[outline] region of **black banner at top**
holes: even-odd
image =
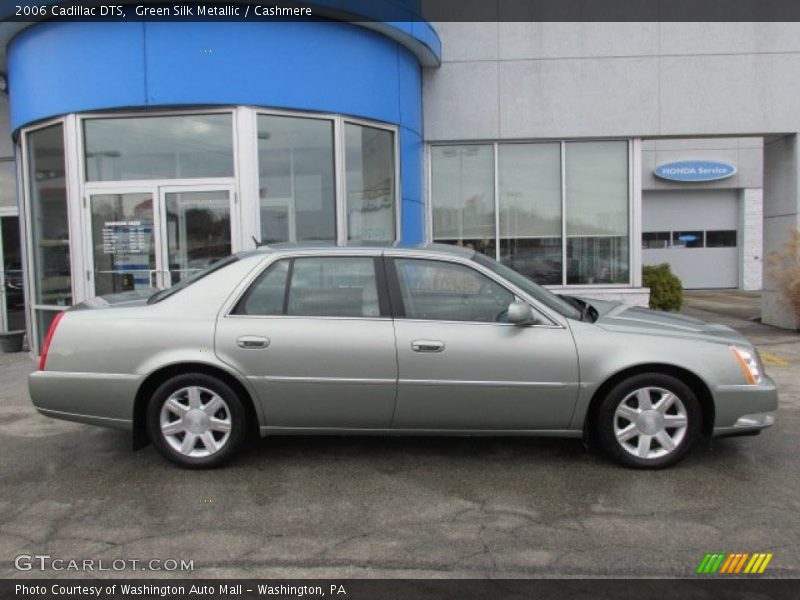
[[[141,0],[1,0],[0,19],[15,22],[26,22],[57,18],[82,21],[242,21],[329,19],[356,21],[418,21],[445,22],[449,21],[594,22],[693,22],[714,21],[741,22],[800,21],[800,3],[796,0],[296,0],[265,0],[254,2],[250,0],[163,1]]]

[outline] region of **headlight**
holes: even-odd
[[[755,349],[732,346],[730,348],[740,367],[748,384],[755,385],[761,383],[762,379],[762,370]]]

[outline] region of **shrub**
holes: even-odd
[[[643,285],[650,288],[650,296],[649,305],[651,309],[679,311],[683,302],[683,291],[681,279],[671,271],[669,264],[664,263],[657,265],[643,266]]]
[[[789,239],[784,245],[782,251],[772,252],[767,258],[767,263],[769,267],[768,275],[777,285],[778,289],[782,292],[784,301],[792,307],[798,320],[800,320],[800,230],[789,230]]]

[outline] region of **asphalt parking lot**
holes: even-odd
[[[768,373],[778,382],[782,397],[775,427],[760,436],[701,443],[685,461],[668,471],[640,472],[623,469],[588,451],[576,440],[501,438],[272,438],[253,443],[245,455],[224,470],[185,472],[167,464],[150,448],[133,453],[126,433],[45,419],[33,410],[26,394],[25,375],[34,366],[26,354],[0,355],[0,577],[84,577],[84,573],[15,571],[12,560],[19,554],[44,554],[69,559],[191,559],[195,577],[419,577],[692,576],[706,552],[773,552],[766,576],[800,577],[800,335],[766,327],[689,301],[688,313],[737,326],[765,352]],[[183,576],[188,573],[152,572],[138,575]]]

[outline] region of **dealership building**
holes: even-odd
[[[764,289],[764,321],[797,328],[796,318],[762,268],[764,255],[779,248],[799,222],[800,176],[797,136],[800,117],[800,24],[763,23],[349,22],[331,21],[125,22],[0,23],[0,67],[6,87],[0,99],[1,210],[5,281],[24,279],[26,303],[5,288],[1,327],[14,330],[26,322],[32,350],[38,350],[51,320],[60,310],[95,295],[171,285],[227,254],[278,241],[439,242],[469,246],[507,263],[557,292],[646,304],[642,265],[669,262],[688,288]]]

